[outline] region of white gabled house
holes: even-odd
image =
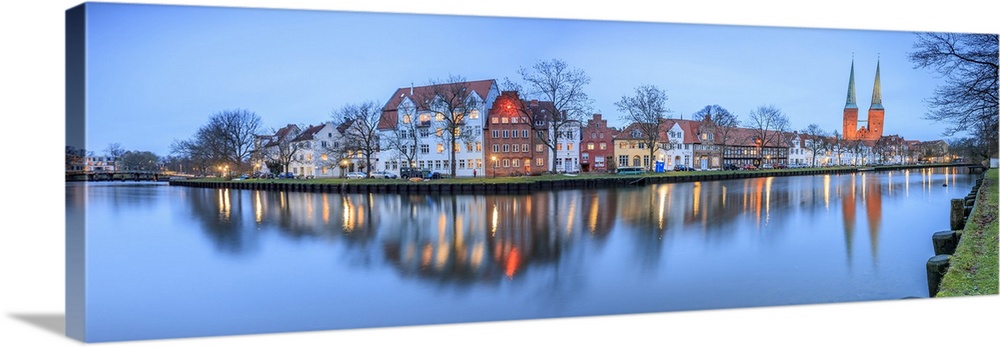
[[[455,164],[456,177],[471,177],[474,173],[483,174],[486,163],[483,131],[488,111],[500,93],[495,79],[432,85],[398,88],[384,105],[378,125],[380,149],[376,156],[375,169],[399,174],[401,169],[410,167],[429,170],[447,174],[451,172],[451,161],[450,150],[455,152]],[[475,105],[474,109],[461,114],[461,126],[456,135],[458,139],[453,149],[445,130],[447,123],[441,110],[431,106],[435,104],[435,93],[456,86],[467,94],[466,105]]]
[[[289,165],[290,170],[296,177],[317,178],[344,177],[349,171],[358,171],[364,167],[364,160],[360,153],[347,150],[344,137],[345,125],[336,126],[331,121],[318,125],[308,127],[292,140],[291,144],[297,148]]]

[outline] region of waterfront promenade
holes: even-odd
[[[768,170],[706,171],[650,173],[638,175],[593,174],[568,175],[558,174],[535,176],[505,177],[449,178],[415,182],[399,179],[343,179],[339,178],[319,179],[255,179],[233,180],[222,178],[210,178],[170,181],[171,185],[190,187],[340,193],[460,193],[477,194],[506,193],[528,193],[541,190],[641,186],[646,184],[691,182],[749,178],[832,174],[944,167],[981,167],[971,164],[933,164],[866,167],[840,167]]]

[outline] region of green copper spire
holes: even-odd
[[[856,101],[854,70],[854,63],[852,58],[851,70],[847,96],[845,108],[857,108]]]
[[[883,109],[882,102],[880,86],[880,63],[878,63],[877,66],[875,80],[873,89],[871,105],[870,109]]]

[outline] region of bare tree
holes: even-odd
[[[715,145],[718,150],[720,160],[724,161],[726,150],[729,143],[737,143],[742,142],[743,138],[738,138],[741,133],[738,129],[740,128],[740,121],[738,115],[731,113],[726,109],[718,105],[707,105],[701,110],[697,112],[693,115],[693,119],[702,122],[702,131],[711,134],[711,140]]]
[[[196,159],[203,170],[215,165],[232,165],[231,172],[247,172],[247,164],[254,149],[256,137],[260,127],[260,117],[251,111],[239,109],[222,111],[212,115],[207,124],[198,129],[194,137],[190,140],[176,141],[172,144],[172,151]]]
[[[469,112],[480,109],[484,101],[477,97],[470,84],[462,76],[452,75],[443,80],[431,80],[429,88],[423,88],[416,100],[424,103],[423,107],[435,113],[433,122],[440,125],[433,134],[449,145],[444,149],[449,151],[449,167],[451,177],[455,177],[457,168],[456,161],[456,152],[460,146],[459,141],[469,142],[477,135],[466,128],[466,118]]]
[[[963,131],[979,139],[978,146],[982,147],[984,152],[997,156],[998,134],[998,34],[930,33],[917,33],[918,38],[909,57],[917,68],[933,68],[940,76],[945,77],[945,84],[937,88],[933,97],[927,101],[930,109],[926,119],[950,123],[943,133],[944,136],[950,136]]]
[[[372,169],[372,159],[380,149],[377,127],[381,114],[380,104],[373,101],[368,101],[356,104],[348,104],[333,112],[334,124],[341,124],[346,127],[343,132],[344,140],[344,148],[351,152],[358,153],[365,159],[363,164],[366,176],[370,176]]]
[[[384,144],[384,148],[395,150],[405,161],[402,167],[408,167],[415,166],[419,156],[418,153],[422,140],[418,133],[419,131],[417,119],[403,119],[402,122],[397,122],[391,129],[389,135],[383,138]]]
[[[303,130],[305,126],[290,124],[278,130],[272,130],[272,135],[267,138],[266,142],[260,150],[263,152],[263,157],[265,164],[271,172],[279,174],[288,171],[288,167],[295,159],[295,155],[302,148],[296,145],[292,142]]]
[[[837,166],[842,165],[842,154],[847,151],[848,142],[838,130],[834,130],[830,138],[830,143],[831,149],[837,156]]]
[[[750,129],[750,133],[753,139],[760,150],[758,152],[758,159],[763,159],[763,147],[777,147],[781,146],[784,139],[783,133],[787,132],[789,125],[789,120],[785,114],[779,109],[771,104],[767,106],[761,106],[750,112],[745,126]]]
[[[810,139],[804,143],[805,147],[812,152],[812,166],[815,167],[816,157],[819,151],[824,149],[825,145],[823,138],[827,136],[824,130],[816,123],[812,123],[800,132]]]
[[[664,118],[669,111],[666,106],[667,94],[654,85],[641,85],[635,88],[635,94],[631,96],[627,95],[622,96],[621,100],[615,103],[619,111],[624,113],[621,118],[624,122],[633,124],[634,129],[641,131],[640,142],[644,143],[649,152],[649,158],[653,158],[660,135],[661,130],[664,125]],[[649,160],[646,170],[652,171],[653,160]]]
[[[583,118],[590,114],[592,101],[587,94],[583,91],[583,87],[590,83],[590,77],[582,70],[569,67],[566,62],[556,59],[546,61],[539,61],[530,69],[520,68],[517,72],[525,82],[526,88],[522,88],[520,84],[507,80],[505,89],[516,92],[521,95],[539,99],[546,102],[541,104],[545,112],[536,113],[526,109],[522,110],[522,115],[528,117],[535,135],[539,142],[548,147],[552,157],[556,158],[558,135],[564,133],[564,129],[583,124]],[[552,173],[556,171],[556,163],[554,159],[550,164]]]
[[[153,153],[148,151],[127,151],[119,156],[121,165],[127,170],[156,171],[158,167],[159,157]]]

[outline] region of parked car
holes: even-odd
[[[730,163],[729,164],[725,164],[723,167],[723,170],[739,170],[740,168],[740,167],[734,164]]]
[[[374,178],[394,179],[398,178],[398,176],[390,172],[384,171],[377,171],[371,173],[371,177]]]
[[[365,174],[366,173],[354,171],[356,172],[351,172],[347,173],[346,178],[349,179],[361,179],[366,177]]]
[[[429,172],[422,178],[427,179],[441,179],[442,177],[441,173],[437,172]]]
[[[290,172],[286,172],[278,175],[277,178],[282,179],[294,179],[295,177],[296,176],[292,173]]]
[[[696,170],[692,167],[686,165],[680,164],[676,165],[675,164],[674,171],[694,171]]]
[[[745,164],[742,169],[745,170],[756,170],[757,168],[757,167],[751,164]]]
[[[418,177],[422,178],[426,175],[427,171],[416,168],[401,168],[399,176],[404,179],[408,179],[414,177]]]

